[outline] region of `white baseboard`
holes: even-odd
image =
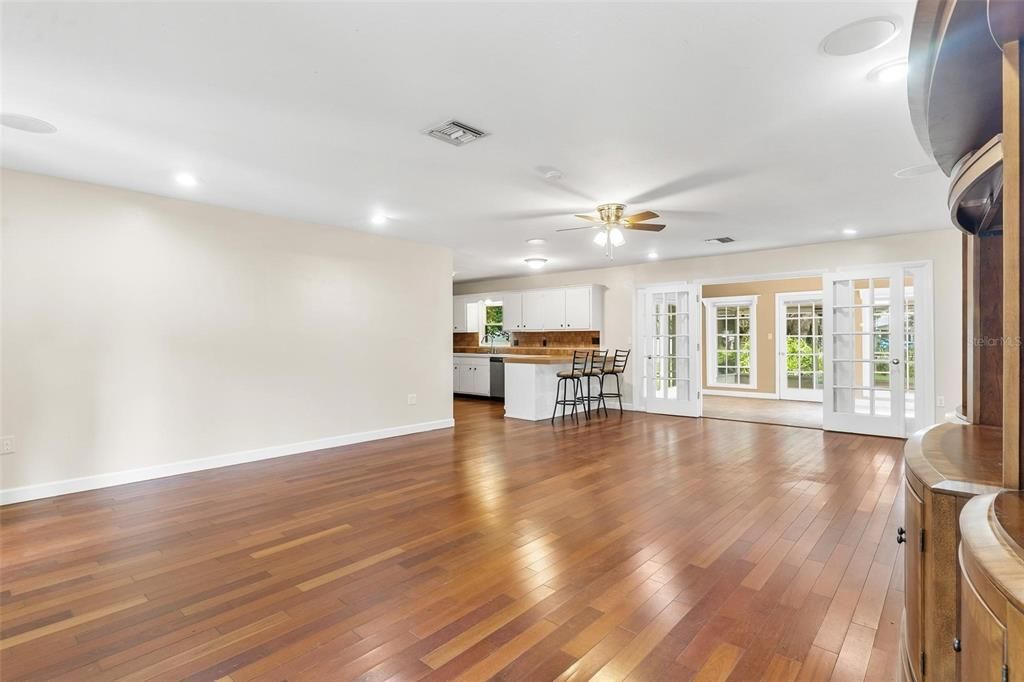
[[[251,450],[193,459],[141,468],[0,490],[0,505],[4,505],[176,475],[304,453],[335,447],[453,427],[454,418],[444,419],[306,441]]]
[[[737,391],[714,389],[704,389],[703,395],[727,397],[743,397],[757,399],[766,399],[775,400],[779,399],[778,393],[774,393],[751,391]]]

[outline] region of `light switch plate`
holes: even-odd
[[[417,404],[417,395],[413,393],[409,393],[407,397],[407,404],[411,406]]]
[[[15,436],[3,436],[0,440],[0,454],[10,454],[15,452]]]

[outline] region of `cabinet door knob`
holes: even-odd
[[[959,638],[954,638],[953,641],[953,650],[958,653],[961,651],[961,642]]]

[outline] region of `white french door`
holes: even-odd
[[[789,400],[823,402],[824,371],[823,350],[823,307],[822,292],[776,293],[776,305],[777,381],[780,399]]]
[[[904,436],[906,403],[905,392],[908,375],[905,369],[907,350],[905,343],[905,267],[897,265],[862,268],[825,274],[823,278],[823,307],[824,375],[823,422],[824,429],[887,436]]]
[[[700,378],[700,328],[699,285],[675,284],[642,289],[638,291],[637,300],[641,369],[639,399],[644,411],[664,414],[697,417],[701,415]]]

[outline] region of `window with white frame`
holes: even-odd
[[[726,388],[756,388],[756,308],[757,296],[705,298],[707,338],[706,342],[708,386]]]

